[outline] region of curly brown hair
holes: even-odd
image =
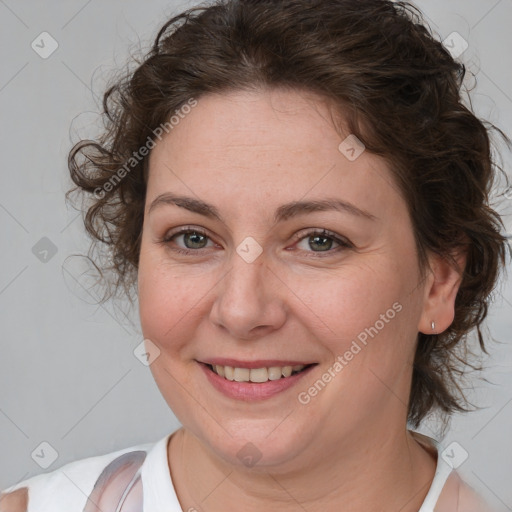
[[[501,232],[502,219],[488,204],[499,169],[491,149],[490,130],[498,132],[510,146],[510,140],[496,126],[479,120],[461,100],[466,67],[455,60],[431,32],[418,9],[407,2],[379,0],[285,0],[281,1],[219,0],[212,4],[194,7],[168,20],[160,29],[152,47],[133,72],[125,71],[103,95],[104,132],[95,140],[81,140],[69,153],[69,168],[75,187],[67,193],[79,192],[89,199],[83,223],[93,240],[89,256],[99,241],[107,257],[95,268],[112,274],[113,279],[105,279],[105,301],[121,290],[130,296],[136,284],[144,211],[149,153],[140,159],[140,150],[154,140],[159,128],[192,99],[213,93],[279,87],[312,91],[332,103],[349,128],[364,144],[367,150],[387,160],[406,201],[414,228],[420,270],[426,276],[429,252],[436,253],[454,263],[453,251],[463,248],[468,256],[455,304],[455,316],[452,324],[443,334],[418,334],[407,420],[415,428],[431,412],[440,412],[444,419],[454,411],[466,411],[467,402],[458,383],[464,373],[459,364],[475,367],[467,361],[468,334],[476,326],[480,348],[487,354],[480,328],[487,314],[491,294],[506,263],[507,240]]]

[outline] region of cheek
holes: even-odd
[[[140,320],[144,336],[159,344],[165,344],[166,340],[175,338],[178,330],[181,335],[190,322],[192,317],[197,315],[197,309],[205,298],[205,294],[209,288],[208,283],[208,276],[189,272],[187,276],[178,266],[169,264],[162,255],[165,251],[157,250],[147,250],[141,253],[138,274],[138,292]]]
[[[185,275],[167,263],[157,250],[140,257],[138,280],[139,312],[143,337],[156,345],[160,352],[150,366],[154,379],[168,405],[180,418],[187,417],[187,395],[183,393],[183,388],[192,389],[194,385],[188,372],[193,350],[189,341],[194,338],[198,323],[203,315],[207,293],[211,287],[206,284],[207,276],[193,275]]]
[[[295,285],[297,295],[307,305],[300,316],[307,325],[314,337],[329,353],[332,361],[339,361],[336,372],[341,370],[343,376],[336,379],[337,384],[333,388],[340,386],[352,389],[358,396],[365,388],[371,397],[375,391],[372,385],[381,386],[374,374],[392,382],[397,365],[403,365],[412,355],[414,346],[416,321],[415,299],[411,292],[414,276],[409,274],[413,269],[398,266],[385,258],[377,262],[376,258],[371,263],[346,266],[343,271],[314,283],[309,280],[299,279]]]
[[[306,276],[296,279],[290,287],[303,305],[303,313],[309,319],[309,323],[318,326],[315,331],[322,330],[325,334],[324,339],[330,339],[334,348],[338,344],[343,347],[348,338],[352,338],[379,319],[379,315],[385,313],[395,302],[400,300],[401,292],[400,282],[387,272],[377,272],[375,262],[369,262],[365,265],[347,265],[338,271],[323,275],[319,279],[318,275],[311,279]]]

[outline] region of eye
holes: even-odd
[[[304,233],[302,231],[294,236],[300,242],[295,245],[300,249],[308,252],[319,253],[327,253],[331,254],[347,248],[352,248],[353,246],[350,242],[329,231],[324,229],[325,230],[315,230]]]
[[[187,232],[181,234],[178,236],[183,237],[183,241],[186,247],[190,249],[200,249],[206,247],[208,240],[206,236],[200,233],[192,231],[193,232]]]
[[[324,229],[323,230],[315,229],[317,230],[302,231],[294,235],[294,239],[299,242],[294,245],[302,251],[312,253],[317,257],[323,256],[322,252],[327,256],[340,252],[341,250],[354,247],[352,243],[337,234]],[[168,247],[174,252],[188,255],[200,253],[201,250],[211,248],[217,246],[210,238],[205,231],[199,228],[188,226],[167,234],[160,242]]]
[[[185,227],[168,234],[160,241],[164,244],[169,246],[174,251],[183,254],[190,254],[194,252],[198,252],[199,250],[211,247],[215,245],[209,238],[209,236],[199,228]]]

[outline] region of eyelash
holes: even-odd
[[[334,253],[338,253],[340,250],[349,249],[355,247],[347,240],[341,238],[334,233],[326,229],[318,230],[319,229],[314,229],[306,232],[302,231],[293,235],[293,239],[298,243],[304,239],[315,236],[319,236],[331,239],[340,246],[339,247],[325,251],[305,251],[311,253],[314,258],[330,256]],[[179,230],[164,237],[159,242],[167,246],[175,238],[180,235],[190,233],[195,233],[210,239],[207,233],[201,229],[188,226],[179,229]],[[189,255],[197,253],[202,249],[184,249],[177,247],[173,247],[172,250],[180,254]]]

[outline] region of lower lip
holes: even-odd
[[[230,381],[220,376],[211,370],[209,366],[203,363],[199,363],[210,383],[219,391],[230,398],[247,401],[262,400],[269,398],[288,389],[297,383],[312,370],[315,365],[313,365],[300,372],[289,377],[272,380],[262,383],[257,383]]]

